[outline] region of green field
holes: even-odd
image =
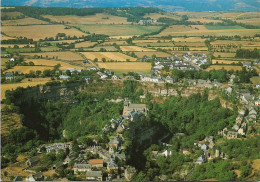
[[[6,53],[18,53],[21,52],[19,53],[31,52],[35,50],[35,48],[6,48],[6,50],[1,52]]]
[[[110,70],[116,74],[117,74],[121,76],[122,76],[127,73],[130,72],[134,72],[132,71],[134,70],[128,69],[130,70],[122,70],[124,71],[120,70]],[[151,71],[134,71],[135,72],[137,73],[144,74],[151,74]]]
[[[260,82],[260,77],[258,76],[254,76],[256,77],[253,77],[249,80],[254,84],[259,84]]]
[[[146,42],[148,43],[136,43],[137,46],[144,46],[159,47],[171,47],[175,45],[171,42],[150,42],[152,43]]]
[[[205,27],[209,30],[220,30],[235,29],[246,29],[244,27],[236,25],[237,26],[219,26],[209,25],[205,25]]]
[[[132,25],[113,25],[107,24],[109,25],[101,24],[94,24],[82,25],[76,24],[78,25],[72,25],[78,27],[82,30],[87,32],[99,34],[105,34],[111,36],[129,36],[140,35],[157,31],[162,27],[160,26],[150,26]]]
[[[39,48],[41,49],[41,51],[45,52],[54,51],[58,51],[62,49],[54,46],[49,46],[47,47],[43,47]]]

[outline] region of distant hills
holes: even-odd
[[[256,11],[260,11],[260,0],[130,0],[132,1],[126,0],[2,0],[1,3],[2,6],[28,6],[51,7],[72,7],[76,8],[91,7],[131,7],[135,6],[156,7],[168,11]]]

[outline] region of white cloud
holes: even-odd
[[[36,3],[37,2],[39,1],[37,0],[30,0],[26,2],[25,3],[26,6],[30,6]]]
[[[40,3],[43,5],[48,5],[54,3],[67,2],[70,0],[40,0]]]

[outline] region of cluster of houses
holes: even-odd
[[[244,66],[248,72],[249,71],[253,69],[253,67],[251,63],[252,62],[244,62],[243,64],[243,68]]]
[[[125,100],[124,104],[124,108],[122,118],[113,118],[111,119],[109,124],[105,125],[104,129],[103,127],[103,132],[106,133],[113,132],[115,131],[120,134],[121,133],[125,130],[127,129],[127,124],[130,122],[136,122],[140,121],[141,117],[147,114],[148,112],[148,110],[145,104],[132,104],[127,100]]]
[[[59,151],[60,150],[66,150],[66,148],[71,149],[71,144],[61,143],[55,143],[48,145],[44,144],[39,147],[38,149],[38,153],[41,153],[40,149],[44,147],[45,148],[47,153],[48,153],[54,150],[57,154]]]
[[[117,74],[112,74],[112,72],[108,71],[102,72],[98,71],[97,73],[100,77],[102,79],[106,79],[111,77],[112,80],[119,80],[122,78]]]
[[[236,118],[235,123],[231,129],[232,130],[228,130],[228,128],[224,128],[224,129],[218,132],[218,134],[228,139],[234,139],[238,138],[239,135],[245,137],[248,131],[251,129],[248,125],[250,122],[255,123],[257,122],[257,113],[258,115],[257,109],[254,102],[254,100],[253,102],[254,96],[249,93],[251,92],[245,91],[237,91],[238,96],[240,99],[240,104],[241,102],[243,104],[243,108],[239,111],[238,115]]]
[[[190,62],[199,66],[200,66],[207,63],[207,56],[204,54],[192,53],[194,54],[187,53],[183,53],[183,56],[184,60]]]
[[[116,131],[117,136],[111,137],[106,149],[102,148],[96,143],[95,145],[86,147],[85,145],[79,145],[80,149],[80,153],[77,157],[74,152],[71,151],[63,162],[59,162],[52,166],[52,170],[56,170],[63,166],[67,166],[72,160],[74,163],[73,168],[74,174],[82,173],[82,172],[86,173],[86,180],[97,181],[107,180],[111,180],[116,177],[112,175],[115,174],[120,178],[124,177],[126,180],[130,180],[132,176],[136,173],[136,169],[132,167],[128,166],[124,167],[119,167],[115,160],[125,161],[126,157],[123,151],[124,149],[124,139],[121,133],[124,129],[127,129],[127,122],[138,122],[140,119],[140,117],[147,114],[148,110],[145,104],[131,104],[129,101],[125,100],[123,114],[121,118],[112,118],[109,124],[104,127],[103,130],[105,133],[112,132]],[[66,143],[56,143],[52,144],[46,145],[41,145],[38,149],[38,153],[42,153],[40,151],[44,146],[47,153],[48,153],[54,150],[56,153],[60,150],[66,150],[66,148],[71,149],[71,145]],[[45,179],[42,173],[40,172],[35,174],[30,174],[26,179],[29,181],[43,180]],[[41,161],[37,156],[31,158],[26,161],[28,168],[32,167],[36,165]],[[86,154],[90,152],[98,157],[94,159],[88,159]],[[104,178],[103,170],[106,170],[108,175]],[[163,154],[161,155],[171,155],[169,154]]]
[[[193,65],[201,66],[202,65],[207,63],[207,56],[204,54],[192,53],[194,54],[187,53],[183,53],[183,58],[179,58],[178,56],[158,57],[155,57],[155,64],[152,69],[151,72],[152,75],[159,75],[163,69],[167,68],[171,69],[188,70],[195,70],[195,68]],[[151,59],[151,58],[147,56],[143,56],[145,57],[141,58],[141,61],[146,61]]]
[[[199,165],[206,162],[219,157],[225,159],[227,158],[227,155],[219,150],[220,149],[216,149],[215,152],[213,149],[215,145],[214,141],[214,137],[212,136],[208,136],[210,137],[206,137],[204,140],[200,141],[194,141],[194,146],[195,146],[202,150],[204,154],[198,157],[198,158],[194,163],[198,165]]]
[[[195,70],[195,67],[191,65],[192,64],[188,61],[184,61],[179,58],[180,57],[168,56],[167,58],[157,57],[155,59],[155,64],[152,69],[151,72],[153,74],[157,75],[161,73],[161,69],[162,70],[166,68],[169,68],[170,70],[174,69],[183,70]],[[142,58],[142,60],[150,58],[146,56],[147,57]]]
[[[194,147],[199,150],[201,150],[203,151],[203,155],[200,155],[194,163],[194,164],[199,165],[203,163],[205,163],[215,158],[219,158],[218,157],[225,159],[227,158],[227,155],[226,155],[218,149],[214,150],[216,151],[213,150],[215,145],[214,138],[213,136],[208,136],[210,137],[205,137],[205,139],[201,141],[195,140],[194,143]],[[168,149],[166,149],[161,152],[157,151],[152,151],[153,159],[155,160],[160,156],[167,157],[172,155],[173,153],[173,151]],[[190,155],[191,153],[188,149],[184,148],[183,149],[179,151],[181,152],[185,155]],[[172,145],[167,145],[170,146]]]
[[[143,25],[151,24],[156,23],[157,23],[157,19],[149,19],[145,20],[139,20],[138,24]]]
[[[125,177],[125,179],[130,180],[131,178],[136,172],[135,168],[129,166],[123,167],[119,167],[115,160],[125,161],[127,156],[122,152],[124,140],[123,140],[122,136],[118,135],[111,138],[108,144],[108,150],[104,149],[97,145],[89,146],[87,147],[83,145],[79,145],[81,150],[79,155],[77,157],[76,153],[71,151],[64,161],[62,163],[61,161],[57,163],[52,166],[52,170],[56,170],[62,167],[67,167],[72,160],[74,163],[72,169],[75,175],[83,172],[86,173],[86,181],[98,181],[111,180],[116,176],[112,176],[112,174],[116,174],[120,177]],[[53,144],[40,146],[38,150],[43,147],[45,147],[47,153],[53,150],[55,151],[64,150],[67,148],[71,148],[71,144],[59,143],[55,143]],[[43,181],[45,178],[42,172],[37,173],[28,175],[25,181]],[[35,166],[40,163],[40,159],[36,156],[30,158],[26,161],[27,169]],[[88,159],[86,154],[90,152],[90,153],[97,154],[98,157],[94,159]],[[104,176],[104,171],[107,171],[108,175]],[[118,175],[119,170],[122,176]]]

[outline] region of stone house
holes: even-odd
[[[20,176],[16,176],[12,181],[14,182],[19,181],[23,181],[23,178]]]
[[[30,167],[32,167],[38,164],[39,162],[39,158],[36,156],[35,156],[31,158],[26,161],[26,165]]]
[[[207,160],[205,156],[200,156],[195,163],[196,164],[200,165],[201,164],[207,162]]]
[[[190,153],[188,149],[183,149],[183,154],[186,155],[192,154],[191,153],[191,151]]]
[[[87,171],[86,174],[86,179],[89,181],[102,181],[102,171]]]
[[[115,74],[112,76],[113,81],[114,80],[120,80],[121,79],[119,75]]]
[[[161,155],[167,157],[171,155],[172,155],[172,151],[167,149],[168,150],[166,150],[163,152],[158,155]]]
[[[126,101],[124,104],[124,108],[123,113],[124,116],[128,115],[129,113],[133,111],[137,111],[142,113],[146,115],[148,111],[148,110],[145,104],[130,104],[130,103]]]
[[[26,177],[26,181],[44,181],[44,177],[42,172],[39,172],[35,174],[31,174]]]
[[[63,162],[59,162],[55,164],[52,166],[53,171],[54,170],[58,169],[64,166]]]
[[[75,163],[73,167],[74,174],[76,172],[82,172],[91,171],[91,165],[89,164],[81,164]]]
[[[238,134],[237,132],[228,131],[227,136],[226,135],[227,139],[236,139]]]
[[[67,80],[71,77],[70,76],[64,75],[60,75],[59,78],[61,80]]]
[[[110,161],[107,165],[107,168],[108,172],[111,172],[112,170],[117,171],[118,170],[118,166],[113,160],[111,163]]]
[[[14,78],[14,73],[12,72],[6,72],[5,75],[5,80],[13,80]]]
[[[91,166],[91,167],[95,167],[100,168],[98,167],[103,167],[104,163],[102,159],[92,159],[88,161],[88,164],[92,165]]]
[[[126,180],[128,181],[132,180],[131,179],[134,175],[134,173],[135,175],[137,171],[136,170],[134,167],[130,167],[130,166],[126,168],[124,174]]]

